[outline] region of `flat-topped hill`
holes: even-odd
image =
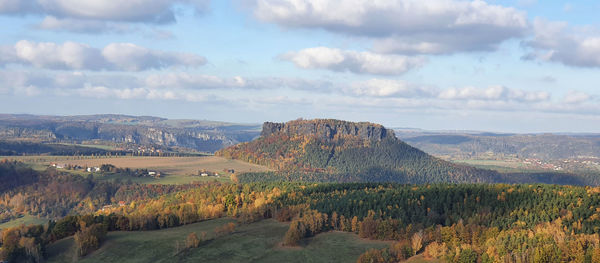
[[[450,163],[431,156],[403,142],[395,137],[394,132],[378,124],[363,122],[358,123],[331,119],[317,119],[313,120],[297,120],[284,123],[264,122],[261,137],[253,141],[232,146],[215,153],[226,158],[237,159],[267,166],[278,171],[263,176],[272,177],[282,176],[289,180],[340,181],[384,181],[414,183],[445,182],[490,182],[496,173],[491,171]],[[254,173],[252,176],[259,177],[264,175]]]

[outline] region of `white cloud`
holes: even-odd
[[[143,75],[131,74],[98,73],[66,72],[41,73],[36,71],[6,71],[0,71],[0,87],[19,87],[34,86],[49,90],[72,90],[87,87],[103,87],[111,89],[126,89],[145,88],[149,90],[210,90],[270,90],[285,89],[326,93],[331,92],[333,84],[327,81],[290,78],[244,78],[240,76],[230,77],[221,77],[210,75],[183,73],[164,73]]]
[[[123,28],[128,26],[124,23],[158,24],[172,23],[176,21],[176,7],[181,6],[194,9],[196,13],[205,13],[211,0],[127,0],[123,1],[115,0],[0,0],[0,14],[19,15],[33,14],[47,16],[38,27],[42,29],[47,29],[57,31],[70,31],[82,33],[122,32]]]
[[[581,67],[600,67],[600,30],[588,27],[571,27],[565,22],[551,22],[537,18],[533,23],[535,36],[530,41],[524,42],[534,50],[522,58],[527,59],[532,59],[546,61],[558,62],[567,65]]]
[[[14,52],[19,61],[24,64],[30,64],[36,67],[43,68],[68,69],[88,69],[97,70],[107,66],[98,50],[87,45],[73,42],[66,42],[63,44],[59,44],[48,42],[39,42],[39,43],[23,40],[18,42],[14,46]]]
[[[146,77],[141,81],[145,86],[155,88],[170,88],[168,87],[191,89],[251,89],[255,90],[264,89],[282,89],[305,90],[325,92],[329,92],[332,85],[330,82],[326,81],[291,78],[280,78],[276,77],[268,78],[260,78],[248,79],[238,76],[230,78],[226,78],[209,75],[182,73],[168,73],[164,74],[153,74]]]
[[[402,74],[414,68],[422,66],[425,62],[425,59],[421,57],[411,57],[396,55],[382,55],[369,52],[365,52],[349,51],[325,47],[316,47],[293,52],[289,52],[280,56],[281,59],[292,61],[297,67],[308,69],[326,69],[334,71],[349,71],[354,73],[363,74],[394,75]]]
[[[207,62],[205,58],[197,55],[187,53],[165,52],[152,50],[129,43],[113,43],[108,45],[102,50],[102,54],[108,62],[120,68],[131,71],[137,71],[155,68],[163,68],[177,65],[194,67],[203,65]]]
[[[471,1],[449,0],[362,0],[346,1],[324,0],[251,0],[254,14],[259,20],[276,23],[285,27],[323,29],[337,33],[375,38],[375,51],[394,53],[449,53],[465,51],[492,50],[504,40],[523,36],[528,27],[526,14],[513,8],[504,7],[499,5],[492,5],[480,0]]]
[[[159,69],[178,66],[193,67],[197,67],[206,63],[206,59],[201,56],[189,53],[167,52],[152,50],[129,43],[111,43],[101,50],[88,45],[74,42],[66,42],[62,44],[58,44],[50,42],[34,42],[23,40],[18,42],[13,46],[4,46],[0,47],[0,65],[13,64],[31,65],[38,68],[53,69],[88,70],[114,70],[137,71],[152,69]]]
[[[0,0],[0,13],[9,14],[30,14],[34,13],[50,15],[56,17],[111,21],[134,22],[159,23],[166,23],[175,21],[174,7],[179,4],[184,4],[192,7],[198,12],[204,12],[209,3],[209,0],[131,0],[127,1],[111,0]]]
[[[132,32],[136,29],[127,23],[114,22],[110,22],[99,20],[92,20],[69,18],[59,18],[52,16],[46,16],[38,26],[38,28],[47,30],[58,31],[65,31],[81,33],[128,33]]]
[[[582,103],[588,101],[592,98],[592,96],[586,93],[578,91],[575,91],[571,90],[566,94],[564,98],[564,102],[568,104],[575,104]]]
[[[404,97],[408,98],[417,97],[431,97],[435,92],[433,89],[414,85],[404,81],[384,79],[371,79],[367,81],[353,83],[343,90],[347,93],[357,96],[384,97]]]
[[[111,88],[103,86],[94,86],[88,83],[83,86],[85,87],[79,88],[74,90],[75,93],[83,97],[102,98],[134,99],[145,98],[148,96],[149,92],[146,88],[127,88],[123,89],[115,88]]]
[[[347,83],[330,83],[325,81],[281,78],[244,78],[239,76],[228,78],[214,76],[179,73],[171,75],[167,74],[141,75],[69,72],[0,71],[0,92],[4,97],[19,96],[71,97],[75,99],[79,97],[94,98],[101,100],[149,100],[203,102],[214,102],[233,103],[242,107],[255,110],[267,104],[284,106],[295,105],[309,105],[322,108],[331,108],[337,111],[375,109],[390,111],[407,109],[421,112],[426,111],[443,111],[456,110],[464,112],[539,112],[555,114],[600,115],[600,108],[597,103],[588,103],[597,97],[578,91],[572,91],[563,98],[551,101],[549,92],[525,91],[497,86],[482,88],[469,87],[444,89],[412,84],[401,80],[379,79]],[[162,79],[166,81],[156,82]]]
[[[470,87],[441,89],[427,86],[412,84],[402,80],[380,79],[369,79],[371,80],[352,83],[341,89],[345,94],[360,97],[401,98],[437,99],[449,101],[454,101],[474,103],[506,102],[531,103],[544,102],[550,100],[550,93],[543,91],[526,91],[507,88],[503,86],[492,86],[485,88]]]
[[[166,74],[154,74],[147,76],[144,80],[145,86],[155,88],[166,88],[171,87],[191,89],[207,89],[238,88],[242,88],[246,86],[246,84],[241,77],[225,78],[210,75],[206,75],[183,73],[168,73]]]
[[[535,91],[531,92],[507,88],[502,86],[491,86],[485,89],[472,87],[458,88],[451,88],[444,90],[439,93],[438,98],[448,100],[479,100],[488,101],[492,100],[501,101],[510,101],[533,102],[546,101],[550,99],[550,95],[548,92],[540,91]]]

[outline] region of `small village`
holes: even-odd
[[[162,176],[161,172],[153,170],[141,169],[117,168],[112,165],[106,164],[99,167],[97,166],[89,167],[77,165],[65,164],[52,163],[48,166],[57,169],[62,169],[76,171],[82,171],[90,173],[100,173],[104,172],[119,173],[125,173],[129,175],[134,175],[140,177],[146,176],[151,177],[158,178]]]
[[[235,170],[226,168],[227,169],[223,169],[221,174],[220,174],[217,172],[208,171],[204,169],[199,170],[197,174],[197,176],[206,177],[212,176],[216,177],[220,177],[222,175],[230,174],[234,174],[235,172]]]

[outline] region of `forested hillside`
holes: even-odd
[[[28,166],[20,162],[17,162],[5,160],[0,160],[0,193],[10,189],[13,189],[19,186],[33,183],[37,181],[39,177],[39,174]]]
[[[217,152],[216,154],[225,157],[268,166],[276,170],[275,175],[292,180],[327,181],[384,181],[414,183],[443,182],[490,182],[496,176],[495,172],[450,163],[433,157],[397,139],[392,130],[385,129],[382,125],[367,123],[355,123],[336,120],[296,120],[284,124],[264,123],[261,137],[251,142],[239,144]],[[260,177],[260,173],[240,176]]]
[[[111,189],[98,190],[96,194],[83,198],[83,204],[95,203],[106,196],[113,196],[112,205],[88,214],[82,211],[41,226],[22,226],[3,230],[3,238],[0,244],[0,259],[16,262],[39,262],[44,259],[47,245],[74,234],[80,257],[101,246],[107,231],[143,231],[169,228],[222,217],[237,218],[237,224],[248,224],[271,217],[283,222],[290,222],[289,229],[281,242],[285,246],[295,246],[304,239],[332,230],[355,233],[364,238],[395,241],[386,249],[368,251],[360,258],[359,262],[398,262],[417,254],[453,262],[597,262],[600,258],[600,241],[598,237],[600,226],[600,188],[541,185],[456,185],[452,184],[408,185],[368,183],[354,184],[310,184],[281,183],[238,184],[208,183],[161,193],[128,200],[125,205],[116,205],[121,198],[109,193]],[[188,243],[186,250],[199,249],[211,241],[195,237],[196,242]],[[214,230],[222,236],[236,231],[236,222]],[[378,261],[364,260],[374,256]],[[181,260],[185,254],[175,256]],[[126,189],[137,189],[137,185]]]

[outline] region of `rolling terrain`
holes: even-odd
[[[294,248],[286,248],[280,244],[288,228],[288,224],[278,222],[274,220],[266,220],[256,223],[240,226],[231,234],[219,236],[214,232],[215,228],[236,220],[225,218],[192,224],[176,228],[142,232],[115,232],[109,233],[103,247],[78,262],[171,262],[175,261],[180,262],[352,262],[361,254],[369,249],[375,248],[380,249],[388,246],[392,242],[378,241],[372,241],[360,238],[354,234],[339,232],[324,233],[305,241],[301,246]],[[73,238],[69,238],[57,242],[48,248],[49,257],[47,262],[70,262],[73,258],[77,258]],[[185,237],[192,232],[197,233],[207,232],[206,240],[200,248],[195,248],[176,255],[175,251],[176,242],[185,243]]]
[[[600,158],[600,135],[596,134],[510,134],[479,132],[439,132],[418,130],[396,129],[396,135],[409,144],[433,155],[442,156],[453,159],[510,158],[533,158],[545,160],[551,160],[581,158]]]
[[[398,139],[393,131],[374,123],[357,123],[335,120],[297,120],[285,123],[264,123],[260,138],[219,150],[215,156],[198,154],[185,157],[115,155],[111,152],[65,156],[43,155],[10,156],[0,158],[0,259],[12,262],[149,262],[390,262],[592,262],[600,261],[600,199],[597,175],[536,171],[521,174],[519,165],[500,172],[446,161],[428,154]],[[481,167],[503,164],[470,162]],[[161,176],[151,176],[149,172],[160,172]],[[202,170],[212,175],[199,176]],[[86,147],[106,151],[103,147]],[[55,145],[73,146],[64,142]]]
[[[0,114],[0,140],[11,141],[24,141],[50,143],[80,143],[112,145],[122,148],[130,148],[134,149],[138,146],[155,147],[164,149],[187,149],[205,152],[213,152],[224,147],[251,140],[258,135],[258,126],[254,125],[226,123],[222,122],[193,120],[173,120],[155,117],[116,115],[59,116],[16,115]]]

